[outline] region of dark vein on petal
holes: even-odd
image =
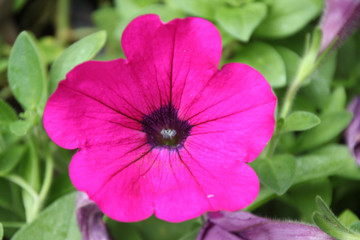
[[[123,127],[128,129],[142,132],[141,129],[138,129],[127,126],[121,123],[110,120],[97,118],[92,116],[84,115],[84,117],[91,119],[102,121],[114,124],[119,125]]]
[[[216,151],[216,154],[219,154],[225,157],[229,157],[222,151],[219,151],[219,149],[213,149],[209,147],[208,148],[209,142],[204,141],[200,139],[197,139],[195,140],[200,141],[204,144],[198,143],[195,141],[190,141],[192,142],[188,144],[190,144],[196,146],[194,147],[204,148],[209,151],[212,152]]]
[[[85,145],[81,148],[89,148],[96,147],[100,145],[107,146],[122,146],[126,144],[134,144],[140,142],[144,139],[136,138],[137,137],[136,135],[132,135],[125,138],[116,139],[116,141],[113,139],[101,141],[99,141],[95,143],[85,143]],[[129,141],[130,138],[133,141]]]
[[[110,182],[111,182],[111,180],[123,171],[129,167],[142,159],[150,153],[153,149],[152,147],[151,149],[144,153],[139,157],[127,164],[117,171],[112,174],[102,185],[92,196],[96,195],[96,194]],[[129,152],[135,151],[137,149],[134,149]],[[121,156],[119,159],[122,158]],[[138,148],[140,148],[139,146]]]
[[[139,123],[143,123],[141,121],[130,116],[118,110],[103,102],[83,92],[77,89],[72,88],[64,84],[62,86],[67,88],[82,95],[87,97],[100,104],[114,111],[123,116],[135,121]]]
[[[176,149],[176,151],[180,160],[180,161],[185,167],[191,176],[198,186],[201,192],[203,193],[204,197],[208,203],[211,208],[214,209],[214,208],[211,203],[209,199],[208,200],[206,192],[203,189],[201,185],[196,178],[188,166],[183,160],[178,149]]]
[[[150,171],[157,160],[160,153],[159,151],[158,153],[150,166],[144,173],[140,174],[136,181],[140,179],[140,178],[144,176]]]
[[[254,109],[258,107],[260,107],[271,103],[274,101],[268,101],[270,102],[263,103],[243,109],[239,111],[222,116],[215,118],[211,119],[198,123],[192,124],[194,127],[197,126],[211,122],[222,119],[233,116],[234,115],[242,113],[249,110]]]
[[[198,96],[203,92],[205,88],[207,88],[219,71],[214,71],[214,72],[203,87],[201,88],[193,98],[190,103],[187,104],[187,106],[185,106],[186,112],[182,115],[186,115],[188,112],[190,108],[189,106],[193,105],[193,103],[196,99],[197,101],[197,96]]]
[[[236,96],[234,95],[232,96],[230,96],[227,98],[222,99],[215,103],[209,106],[208,106],[199,112],[193,115],[186,120],[187,121],[188,121],[194,117],[195,117],[206,111],[219,104],[232,98]]]
[[[124,101],[131,107],[136,111],[141,114],[141,116],[147,115],[141,111],[134,106],[128,101],[123,97],[122,96],[118,96]]]
[[[107,84],[106,82],[102,81],[102,84],[107,87],[108,90],[113,93],[119,98],[121,99],[134,109],[136,111],[142,115],[146,115],[144,113],[135,107],[127,100],[116,91]],[[132,92],[129,88],[127,84],[124,84],[124,85],[130,93],[131,92]],[[112,103],[115,105],[117,105],[114,102]],[[118,86],[117,86],[118,88],[120,87]]]

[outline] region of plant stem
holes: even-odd
[[[37,216],[49,191],[51,184],[53,176],[53,172],[54,162],[52,158],[51,154],[48,153],[45,160],[45,173],[43,183],[40,190],[38,201],[36,201],[33,210],[34,218]]]
[[[40,201],[41,201],[45,200],[50,188],[53,176],[53,172],[54,162],[52,157],[51,154],[47,154],[45,162],[46,163],[46,167],[45,172],[44,181],[40,191],[39,197]]]
[[[39,197],[37,193],[31,185],[30,185],[24,180],[20,177],[16,175],[7,175],[9,176],[5,176],[5,178],[21,187],[23,189],[27,192],[28,192],[35,202],[37,202],[39,198]]]
[[[56,5],[56,36],[58,41],[60,45],[64,46],[69,38],[69,19],[70,1],[68,0],[57,0]]]

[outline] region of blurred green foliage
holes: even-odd
[[[345,42],[343,46],[327,55],[319,66],[315,64],[318,49],[304,48],[309,35],[318,24],[324,5],[323,0],[131,0],[97,1],[93,10],[86,13],[91,20],[88,26],[72,26],[70,15],[61,12],[59,5],[72,6],[73,1],[52,1],[54,12],[59,18],[49,18],[47,23],[54,29],[51,33],[39,34],[40,27],[21,32],[14,43],[6,41],[0,37],[0,189],[0,240],[4,231],[5,239],[28,239],[29,235],[36,239],[82,239],[75,227],[74,210],[74,189],[68,177],[67,167],[73,152],[61,149],[51,142],[44,131],[41,120],[46,100],[69,70],[78,64],[91,59],[106,60],[124,57],[120,43],[123,30],[134,17],[150,13],[158,14],[163,21],[190,16],[206,18],[217,26],[221,34],[223,43],[223,54],[221,63],[238,62],[249,64],[262,73],[269,82],[278,98],[278,108],[276,140],[270,152],[266,150],[251,164],[259,176],[262,186],[258,198],[247,209],[266,216],[288,218],[311,222],[313,213],[316,209],[315,196],[320,195],[326,203],[316,200],[322,210],[314,215],[315,222],[325,231],[330,231],[339,220],[345,226],[337,225],[335,232],[359,232],[360,206],[352,204],[354,200],[346,196],[360,196],[360,187],[343,188],[344,185],[352,186],[360,181],[360,172],[340,135],[353,116],[344,108],[351,98],[360,92],[360,33],[356,33]],[[175,224],[164,222],[153,217],[145,221],[136,223],[119,223],[110,219],[105,219],[110,233],[116,239],[152,240],[167,239],[194,239],[201,224],[198,220]],[[292,87],[302,67],[312,74],[302,80],[288,113],[280,117],[280,108],[286,97],[286,90]],[[41,10],[37,1],[15,0],[13,7],[13,16],[28,16],[27,12]],[[338,220],[325,206],[334,200],[333,208],[340,216]],[[67,9],[71,14],[79,14],[73,10]],[[349,204],[354,208],[347,210]]]

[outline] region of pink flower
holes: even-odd
[[[260,73],[245,64],[231,63],[218,70],[221,53],[221,39],[218,31],[210,22],[199,18],[176,19],[166,24],[162,23],[156,15],[144,15],[133,20],[123,33],[122,44],[127,59],[119,59],[105,62],[89,61],[74,68],[49,99],[44,114],[44,126],[51,139],[63,148],[73,149],[80,148],[70,163],[70,178],[77,189],[86,192],[105,214],[119,221],[137,221],[145,219],[154,214],[161,219],[173,222],[184,221],[198,216],[207,211],[227,210],[232,211],[243,208],[250,204],[258,194],[259,184],[256,174],[246,163],[257,157],[271,137],[274,127],[274,112],[276,100],[269,85]]]

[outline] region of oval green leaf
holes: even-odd
[[[343,86],[338,86],[331,94],[328,99],[327,103],[326,103],[322,112],[324,114],[328,114],[343,110],[345,109],[346,105],[346,94],[345,90]]]
[[[26,135],[28,131],[29,131],[33,124],[32,123],[30,120],[19,120],[12,122],[10,125],[10,131],[14,134],[18,136],[22,136]]]
[[[8,79],[10,87],[15,97],[24,108],[28,110],[33,110],[40,101],[43,95],[43,90],[45,90],[45,72],[44,67],[41,62],[39,53],[36,45],[28,33],[24,31],[18,37],[15,42],[10,54],[8,69]]]
[[[317,126],[305,132],[300,135],[297,142],[295,151],[300,152],[310,150],[328,142],[340,134],[344,129],[350,122],[352,118],[352,114],[345,110],[321,116],[320,117],[321,123]]]
[[[275,48],[268,44],[261,42],[254,42],[249,44],[240,51],[231,61],[241,62],[249,65],[256,69],[261,73],[262,73],[271,86],[274,88],[282,87],[286,85],[286,76],[285,65],[283,60]]]
[[[251,165],[254,169],[259,177],[260,182],[272,190],[279,195],[284,194],[290,187],[293,183],[295,177],[296,169],[296,164],[295,157],[288,154],[278,155],[271,158],[262,159],[258,159]]]
[[[66,49],[54,62],[51,67],[50,72],[50,93],[54,92],[58,84],[61,80],[65,79],[67,73],[73,68],[77,65],[88,60],[92,59],[100,50],[104,46],[106,39],[106,31],[99,31],[101,32],[94,33],[76,42]]]
[[[319,117],[312,113],[304,111],[298,111],[292,113],[286,118],[283,126],[282,129],[283,132],[294,131],[302,131],[310,129],[316,126],[321,122]]]
[[[59,199],[52,204],[40,213],[38,217],[31,223],[21,228],[14,236],[11,240],[27,240],[31,235],[31,239],[42,240],[81,240],[81,235],[77,225],[75,213],[75,197],[76,193],[71,193]]]
[[[297,169],[295,183],[298,183],[311,180],[316,179],[323,177],[327,177],[333,175],[343,175],[349,177],[357,173],[352,173],[351,169],[349,173],[347,168],[351,168],[356,171],[355,161],[350,154],[350,153],[346,145],[328,145],[308,154],[303,156],[297,157],[296,161],[297,165]]]
[[[316,18],[321,12],[323,7],[323,0],[303,0],[299,1],[289,0],[274,0],[270,1],[269,14],[255,31],[256,35],[264,37],[275,38],[280,38],[289,36],[299,31],[312,20]]]
[[[236,38],[242,41],[247,42],[250,38],[252,34],[255,29],[261,22],[265,17],[267,13],[267,8],[265,4],[260,2],[258,3],[253,3],[247,4],[241,7],[236,8],[232,8],[224,6],[217,10],[216,15],[216,19],[219,24],[230,34]]]

